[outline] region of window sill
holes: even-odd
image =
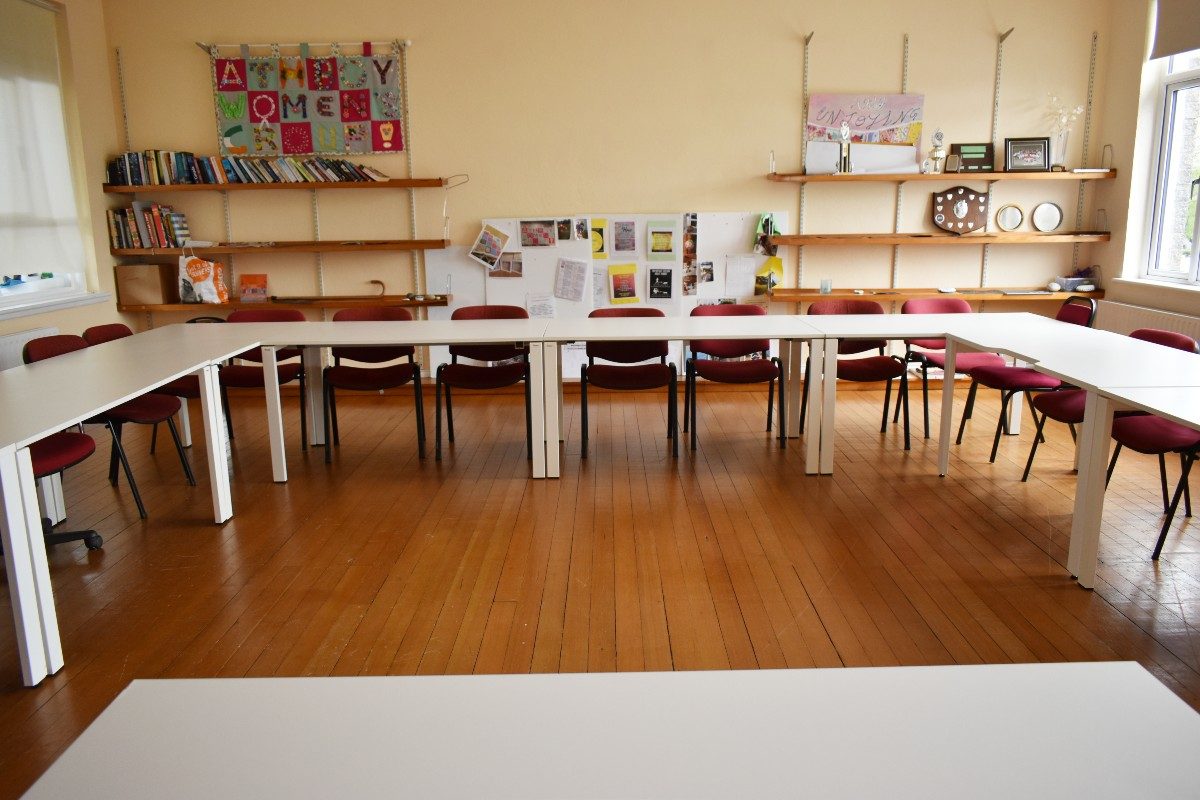
[[[1115,278],[1112,282],[1124,286],[1150,288],[1161,290],[1173,291],[1183,293],[1190,297],[1200,294],[1200,284],[1193,284],[1150,278]]]
[[[0,321],[58,311],[108,302],[112,302],[112,294],[107,292],[95,292],[65,297],[49,298],[38,300],[31,297],[29,301],[21,304],[0,307]]]

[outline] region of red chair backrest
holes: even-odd
[[[813,301],[808,308],[807,314],[818,315],[837,315],[841,314],[864,315],[880,315],[885,313],[881,304],[872,300],[844,298]],[[838,353],[844,355],[854,354],[881,349],[887,345],[883,340],[863,340],[845,339],[839,341]]]
[[[492,362],[527,356],[528,348],[509,345],[489,344],[475,344],[473,345],[451,345],[449,351],[453,358],[463,357],[475,360]],[[528,319],[528,313],[524,307],[507,305],[476,305],[461,307],[453,310],[451,320],[524,319]]]
[[[415,352],[412,346],[390,346],[386,347],[336,347],[331,350],[336,360],[344,359],[364,363],[381,363],[406,358],[412,359]],[[365,306],[338,310],[333,316],[333,322],[411,321],[413,317],[407,308],[388,306]]]
[[[768,351],[770,346],[768,339],[754,340],[734,340],[706,339],[690,341],[689,345],[692,353],[702,353],[718,358],[736,358]],[[766,309],[760,306],[751,304],[712,304],[710,305],[699,305],[692,309],[691,316],[751,316],[766,315]]]
[[[586,352],[589,359],[597,358],[616,363],[631,364],[658,358],[665,358],[668,353],[668,343],[664,340],[633,340],[631,341],[618,341],[586,342]],[[661,317],[665,316],[661,309],[644,307],[632,308],[607,308],[594,310],[589,314],[589,318],[626,317]]]
[[[23,350],[23,361],[27,364],[33,363],[51,358],[67,353],[85,349],[89,346],[83,337],[71,334],[60,334],[32,339],[26,343]]]
[[[1129,334],[1133,338],[1193,353],[1200,353],[1200,344],[1194,339],[1184,334],[1164,330],[1147,328],[1135,330]]]
[[[122,323],[111,323],[89,327],[83,333],[83,337],[89,345],[96,345],[133,335],[132,329]]]
[[[298,309],[265,308],[261,309],[241,309],[231,312],[225,320],[230,323],[280,322],[301,322],[306,321],[305,315]],[[240,359],[258,363],[262,363],[262,355],[261,348],[253,348],[235,357]],[[296,348],[278,349],[276,354],[277,362],[301,356],[300,350]]]
[[[1054,318],[1058,320],[1091,328],[1096,312],[1096,302],[1092,298],[1073,296],[1066,299]]]
[[[973,309],[965,299],[956,297],[933,297],[929,298],[915,298],[907,300],[902,304],[901,313],[910,314],[973,313]]]

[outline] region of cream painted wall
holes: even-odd
[[[1111,0],[962,0],[933,19],[928,5],[865,0],[854,3],[770,0],[742,3],[653,0],[628,6],[523,0],[395,3],[363,0],[352,7],[309,2],[280,7],[223,0],[165,5],[159,0],[107,0],[104,14],[109,48],[122,48],[133,146],[213,152],[215,136],[207,58],[192,41],[249,42],[412,38],[410,56],[413,153],[417,175],[471,174],[470,183],[450,193],[451,235],[456,244],[469,244],[484,216],[524,216],[589,211],[798,209],[798,189],[765,181],[768,150],[775,150],[780,170],[800,169],[801,35],[813,30],[811,91],[897,91],[901,80],[902,34],[910,33],[910,91],[925,93],[927,130],[940,125],[950,141],[984,141],[989,136],[996,34],[1015,26],[1006,46],[999,137],[1043,134],[1047,94],[1054,91],[1072,104],[1085,102],[1091,32],[1100,32],[1102,67],[1097,79],[1097,122],[1107,119]],[[854,187],[813,187],[807,205],[807,232],[890,230],[895,188],[889,184]],[[322,237],[362,238],[406,235],[404,198],[381,192],[338,194],[321,194]],[[312,238],[308,197],[303,193],[254,193],[233,198],[234,238]],[[886,286],[890,275],[890,247],[852,249],[807,248],[804,286],[832,276],[836,285]],[[980,252],[977,248],[903,249],[899,285],[973,285],[979,280]],[[1039,284],[1070,264],[1069,246],[992,247],[991,285]],[[370,277],[386,277],[390,291],[408,289],[408,257],[327,257],[327,293],[360,292]],[[239,271],[270,271],[275,293],[307,293],[316,290],[312,258],[240,258]],[[1076,187],[1007,183],[996,185],[996,203],[1056,201],[1073,217]],[[200,237],[223,237],[220,202],[216,193],[180,201]],[[921,229],[928,214],[928,190],[916,184],[905,188],[902,229]],[[437,236],[441,229],[441,194],[419,193],[419,236]],[[381,156],[369,159],[386,172],[402,174],[402,158]],[[1082,137],[1077,130],[1070,143],[1076,164]]]

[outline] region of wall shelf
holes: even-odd
[[[398,240],[288,241],[231,243],[181,248],[132,248],[112,249],[111,253],[115,256],[140,258],[147,261],[164,258],[173,259],[185,254],[201,256],[237,254],[302,253],[337,253],[380,252],[443,249],[450,245],[450,241],[442,239],[414,240]]]
[[[386,181],[322,182],[235,183],[217,184],[177,184],[125,185],[103,184],[103,191],[107,193],[122,194],[131,194],[172,192],[271,190],[367,189],[405,189],[445,187],[448,183],[448,178],[395,178]]]
[[[981,180],[990,182],[1003,180],[1070,181],[1110,180],[1115,178],[1117,170],[1111,169],[1104,172],[1089,172],[1085,173],[1063,172],[971,172],[928,174],[914,173],[892,174],[837,174],[771,173],[766,176],[770,181],[793,183],[849,183],[866,182],[901,183],[915,181],[936,181],[946,183],[962,181]]]
[[[450,299],[445,296],[420,300],[411,300],[404,296],[385,295],[374,297],[359,297],[345,298],[329,297],[311,301],[267,301],[249,302],[233,301],[222,304],[189,303],[137,304],[118,304],[118,310],[127,313],[192,312],[214,312],[247,308],[261,308],[265,307],[302,309],[306,308],[331,309],[386,306],[391,307],[446,307]]]
[[[1103,300],[1104,291],[1082,292],[1050,292],[1039,294],[1004,294],[1005,288],[974,289],[948,293],[940,292],[935,288],[865,289],[859,294],[850,289],[840,289],[823,295],[817,289],[776,288],[770,296],[771,302],[805,303],[826,299],[869,299],[881,302],[902,302],[913,298],[946,297],[956,297],[972,302],[1049,302],[1062,303],[1067,297],[1080,296]],[[1032,291],[1030,287],[1009,288],[1007,291]]]
[[[1108,242],[1111,234],[1107,232],[1076,232],[1059,234],[1019,233],[985,233],[964,235],[919,233],[819,234],[802,234],[772,236],[770,240],[775,245],[903,245],[940,246],[1006,244],[1051,244]]]

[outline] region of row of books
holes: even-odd
[[[196,156],[190,152],[148,150],[127,152],[109,161],[107,172],[108,184],[128,186],[194,184],[333,182],[366,182],[391,180],[388,176],[366,165],[357,165],[345,160],[319,157],[302,158],[287,156],[277,158],[225,156]]]
[[[136,201],[128,208],[107,210],[110,244],[113,249],[162,248],[176,248],[184,246],[191,238],[186,216],[182,213],[160,204],[141,201]]]

